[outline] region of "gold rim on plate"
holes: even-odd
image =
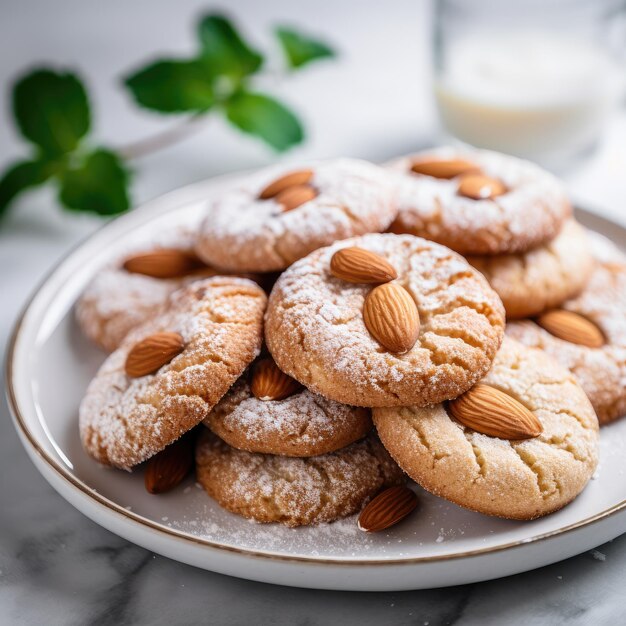
[[[626,499],[597,514],[561,528],[520,540],[496,546],[457,553],[434,556],[368,560],[325,558],[278,554],[229,546],[169,528],[131,511],[96,492],[70,472],[42,447],[27,426],[18,405],[13,383],[13,364],[17,342],[24,319],[41,290],[51,277],[69,257],[91,239],[91,236],[73,248],[47,273],[25,305],[16,322],[10,337],[6,361],[6,393],[9,407],[15,423],[22,435],[41,459],[62,479],[85,495],[111,511],[140,525],[170,537],[207,547],[248,557],[290,562],[308,563],[317,565],[376,566],[392,566],[445,561],[473,557],[500,552],[532,544],[588,526],[626,509]],[[615,227],[614,223],[594,214],[579,210],[594,221],[605,227]],[[96,232],[101,232],[109,227],[113,222],[109,222]]]

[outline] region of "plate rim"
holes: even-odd
[[[483,556],[503,552],[568,534],[609,518],[626,509],[626,499],[594,515],[557,529],[500,545],[454,553],[432,556],[379,559],[364,559],[319,557],[283,554],[256,550],[227,545],[170,528],[132,511],[95,491],[61,464],[42,447],[27,425],[19,406],[14,386],[14,364],[18,341],[27,315],[35,301],[47,283],[72,256],[96,236],[115,225],[135,217],[140,213],[148,213],[154,204],[161,203],[201,188],[208,183],[224,182],[238,175],[228,174],[207,179],[179,188],[148,201],[128,213],[112,219],[71,247],[50,269],[38,283],[22,308],[11,330],[5,361],[5,393],[14,424],[24,446],[28,443],[31,449],[67,486],[101,506],[133,523],[171,538],[209,548],[242,556],[301,564],[344,566],[396,566],[449,561]],[[604,226],[617,226],[621,229],[626,228],[621,224],[591,211],[578,207],[576,211]],[[53,489],[66,499],[65,495],[52,485]],[[169,211],[165,208],[159,215]]]

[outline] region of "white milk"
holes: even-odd
[[[520,32],[494,37],[492,33],[472,36],[455,42],[448,47],[445,67],[435,86],[440,115],[447,130],[460,139],[474,145],[489,148],[548,163],[562,161],[591,147],[598,137],[607,115],[616,104],[621,88],[618,68],[603,50],[588,43],[536,32]]]

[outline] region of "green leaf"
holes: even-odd
[[[335,57],[335,51],[323,42],[312,38],[287,27],[277,27],[275,31],[277,37],[282,47],[284,53],[291,68],[298,68],[313,61],[323,58]]]
[[[98,149],[88,155],[80,166],[66,171],[61,179],[60,200],[68,208],[77,211],[91,212],[103,215],[111,215],[120,213],[128,210],[130,204],[127,190],[129,175],[123,163],[116,154],[105,149]]]
[[[257,136],[278,151],[283,151],[302,141],[304,135],[301,124],[294,114],[277,101],[265,95],[257,93],[239,92],[226,103],[226,114],[230,122],[244,132]]]
[[[20,79],[13,88],[13,113],[18,126],[23,136],[38,146],[45,155],[60,155],[74,150],[90,128],[90,110],[86,92],[78,77],[70,73],[59,73],[45,68],[33,72]]]
[[[125,84],[129,88],[138,104],[147,108],[165,113],[188,112],[204,112],[214,104],[214,97],[211,74],[203,64],[197,61],[171,60],[162,60],[152,64],[125,79]]]
[[[45,182],[51,176],[51,170],[44,161],[21,161],[14,164],[8,168],[0,180],[0,216],[4,213],[13,199],[21,192],[31,187],[39,185]]]
[[[254,73],[262,66],[263,56],[245,43],[231,22],[225,17],[218,15],[208,15],[201,20],[198,26],[198,33],[202,47],[201,56],[210,68],[214,76],[228,76],[238,79]]]

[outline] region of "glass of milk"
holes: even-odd
[[[607,120],[623,98],[626,75],[626,0],[437,0],[435,4],[434,58],[435,64],[435,93],[441,121],[447,133],[466,143],[512,154],[533,160],[553,169],[562,169],[593,148],[600,136]]]

